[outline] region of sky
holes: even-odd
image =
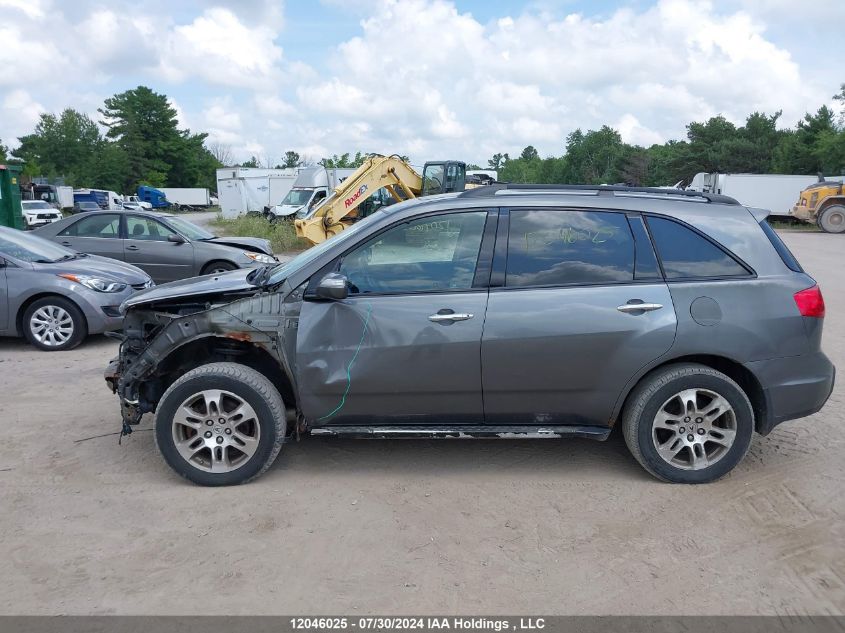
[[[841,43],[845,12],[844,0],[592,0],[0,0],[0,141],[14,148],[18,137],[32,131],[40,114],[72,107],[97,118],[97,108],[111,95],[143,84],[170,97],[182,127],[209,134],[208,142],[230,148],[235,162],[254,156],[274,165],[288,149],[315,161],[335,153],[359,151],[409,155],[413,161],[456,159],[484,165],[495,152],[517,153],[531,144],[544,156],[563,154],[568,133],[611,125],[627,142],[646,145],[684,137],[686,123],[720,114],[740,124],[751,111],[782,112],[781,126],[792,126],[807,112],[829,103],[845,79]]]

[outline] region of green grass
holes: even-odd
[[[261,215],[250,214],[231,219],[224,218],[220,215],[211,223],[221,235],[264,238],[270,240],[274,252],[279,253],[304,250],[311,246],[308,242],[296,236],[293,222],[285,220],[272,224]]]

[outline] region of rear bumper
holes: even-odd
[[[762,419],[758,421],[757,431],[764,436],[782,422],[811,415],[819,411],[827,401],[833,389],[835,378],[835,367],[821,351],[813,354],[746,363],[746,367],[757,377],[763,389],[766,403],[766,412]]]

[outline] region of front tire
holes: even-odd
[[[845,206],[837,205],[832,205],[824,209],[818,216],[818,225],[824,232],[838,234],[845,232]]]
[[[211,363],[197,368],[185,374],[170,386],[159,403],[155,424],[156,443],[166,463],[178,474],[199,485],[220,486],[245,483],[258,477],[270,467],[277,457],[285,438],[286,428],[285,409],[279,392],[265,376],[249,367],[235,363]]]
[[[235,270],[238,268],[234,263],[223,261],[214,261],[207,264],[200,273],[204,275],[209,274],[217,274]]]
[[[646,376],[630,395],[623,416],[623,431],[626,443],[634,457],[652,475],[666,482],[681,483],[705,483],[717,480],[732,470],[744,457],[750,445],[754,424],[754,413],[747,395],[734,381],[724,374],[708,367],[696,364],[672,365]]]
[[[75,348],[83,341],[87,334],[87,325],[85,317],[79,308],[71,301],[59,296],[50,296],[34,301],[24,312],[21,323],[24,336],[28,342],[37,348],[44,351],[63,351]]]

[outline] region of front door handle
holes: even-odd
[[[127,245],[126,248],[126,250],[130,250],[135,251],[139,250],[139,247],[135,245]]]
[[[442,311],[428,317],[429,320],[436,323],[445,322],[464,321],[473,318],[474,315],[469,313],[458,313]]]
[[[72,245],[71,242],[67,241],[62,241],[61,243],[62,245],[70,247]]]
[[[654,311],[662,308],[663,304],[653,303],[642,303],[628,303],[617,307],[617,310],[624,313],[638,313]]]

